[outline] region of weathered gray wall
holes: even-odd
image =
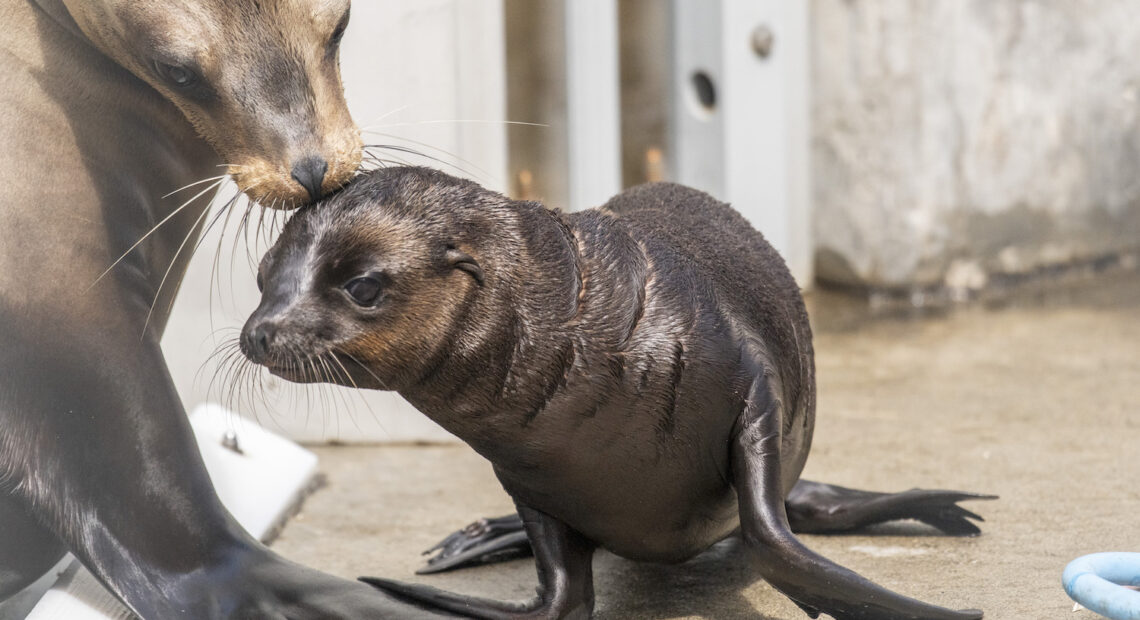
[[[821,279],[867,286],[897,288],[980,285],[995,274],[1019,273],[1140,248],[1140,4],[1134,0],[813,0],[813,130],[814,220],[818,274]]]

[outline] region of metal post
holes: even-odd
[[[811,277],[809,154],[808,43],[807,2],[780,0],[672,0],[674,45],[671,126],[674,178],[729,202],[768,238],[786,260],[801,285],[809,284]]]

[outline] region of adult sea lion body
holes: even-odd
[[[293,206],[341,185],[356,171],[361,140],[344,104],[336,47],[348,15],[348,0],[251,1],[5,0],[0,6],[0,168],[4,196],[0,212],[0,600],[19,590],[70,551],[134,612],[144,618],[254,618],[437,617],[353,582],[336,579],[283,560],[249,537],[220,504],[209,481],[158,345],[170,303],[200,225],[205,202],[175,214],[186,193],[167,197],[173,190],[229,171],[246,193],[276,206]]]
[[[243,328],[241,347],[251,360],[292,381],[323,381],[396,391],[490,460],[501,483],[515,501],[537,560],[540,596],[526,604],[497,602],[379,579],[368,580],[382,589],[441,608],[482,618],[584,618],[594,608],[590,558],[598,545],[632,559],[673,562],[689,558],[739,529],[764,578],[814,616],[821,612],[843,619],[980,619],[980,611],[950,611],[890,592],[806,549],[790,529],[837,530],[898,518],[918,518],[950,532],[977,531],[956,501],[982,497],[950,491],[914,491],[887,496],[798,480],[810,447],[815,401],[811,333],[798,289],[778,255],[735,211],[700,192],[672,184],[653,184],[624,192],[599,209],[563,215],[531,202],[514,201],[439,172],[411,168],[379,170],[291,219],[259,268],[262,302]]]

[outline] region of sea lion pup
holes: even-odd
[[[740,215],[703,193],[674,184],[652,184],[625,191],[598,209],[563,215],[532,202],[513,201],[473,183],[420,167],[376,170],[327,200],[295,214],[259,266],[262,301],[243,328],[240,345],[248,358],[284,378],[396,391],[491,461],[503,486],[515,501],[535,553],[540,585],[537,599],[527,603],[496,602],[380,579],[366,580],[389,593],[478,618],[583,618],[593,611],[591,555],[598,546],[635,560],[682,562],[739,529],[763,577],[814,617],[822,612],[841,619],[981,619],[981,611],[951,611],[892,593],[808,550],[792,535],[788,515],[820,525],[849,526],[877,521],[914,516],[953,529],[972,515],[953,502],[978,496],[946,491],[836,499],[815,482],[814,493],[794,492],[809,449],[814,419],[814,370],[809,324],[799,291],[779,256]]]

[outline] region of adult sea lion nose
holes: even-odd
[[[320,199],[323,180],[328,169],[328,161],[318,156],[309,156],[296,162],[291,172],[292,178],[298,182],[302,187],[306,189],[312,201]]]

